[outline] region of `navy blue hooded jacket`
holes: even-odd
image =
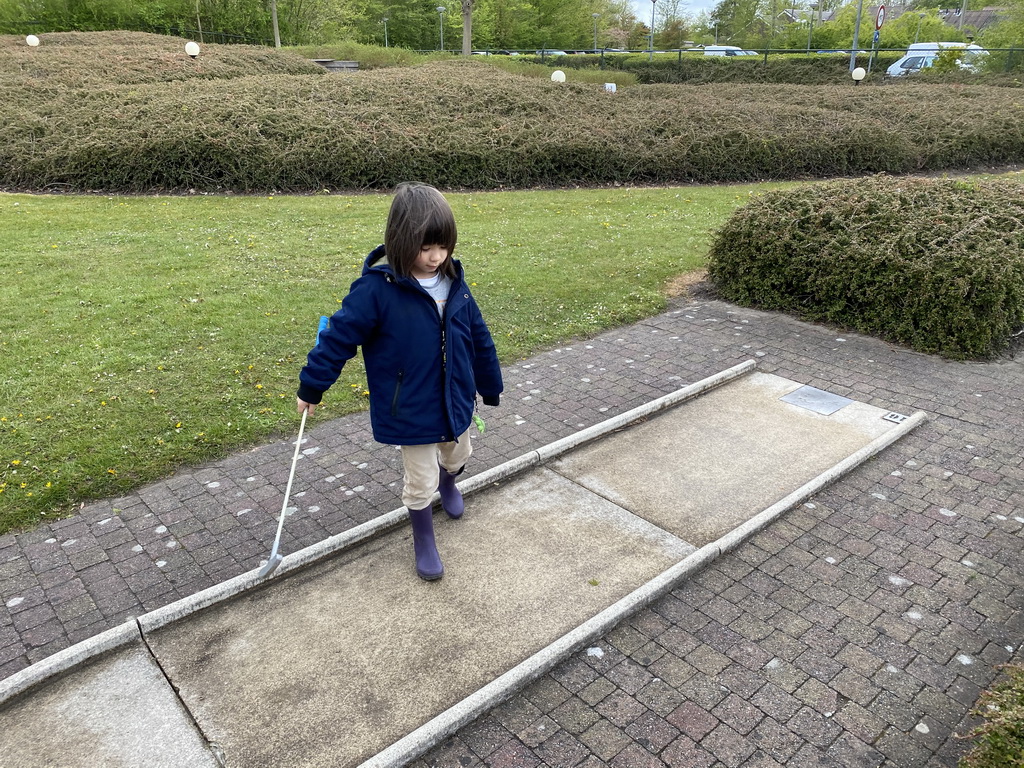
[[[492,337],[466,284],[460,261],[453,261],[458,275],[453,281],[442,319],[433,298],[412,277],[397,277],[385,257],[384,246],[377,247],[365,260],[361,277],[352,283],[350,291],[311,351],[300,374],[299,398],[312,404],[320,403],[324,392],[336,381],[345,363],[362,347],[370,395],[370,414],[374,440],[385,444],[413,445],[452,441],[463,433],[471,423],[477,391],[488,405],[497,405],[504,385]]]

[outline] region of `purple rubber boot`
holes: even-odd
[[[412,524],[417,575],[423,579],[429,581],[440,579],[443,575],[444,569],[437,551],[434,537],[433,524],[433,510],[429,506],[423,509],[417,510],[408,509],[408,513]]]
[[[464,466],[455,473],[450,473],[443,467],[439,466],[439,483],[438,488],[443,508],[450,518],[459,519],[464,513],[464,502],[461,493],[456,486],[456,479],[465,470]]]

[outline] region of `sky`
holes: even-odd
[[[704,10],[709,11],[717,5],[718,0],[687,0],[685,3],[685,12],[691,16],[695,16]],[[647,24],[650,23],[652,7],[650,0],[630,0],[636,16],[640,20]]]

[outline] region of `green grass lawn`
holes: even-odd
[[[314,339],[318,316],[333,313],[360,271],[364,255],[381,241],[390,195],[280,197],[128,197],[0,195],[0,265],[6,278],[0,288],[0,354],[0,532],[22,529],[70,511],[85,500],[116,495],[176,470],[295,429],[294,395],[298,372]],[[665,306],[665,286],[672,278],[701,267],[712,231],[760,185],[742,186],[450,194],[461,233],[458,252],[505,363],[546,347],[655,314]],[[351,363],[315,418],[333,418],[366,406],[363,366]]]

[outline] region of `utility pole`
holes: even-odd
[[[275,44],[275,48],[281,48],[281,43],[278,23],[277,8],[276,0],[270,0],[272,23]]]

